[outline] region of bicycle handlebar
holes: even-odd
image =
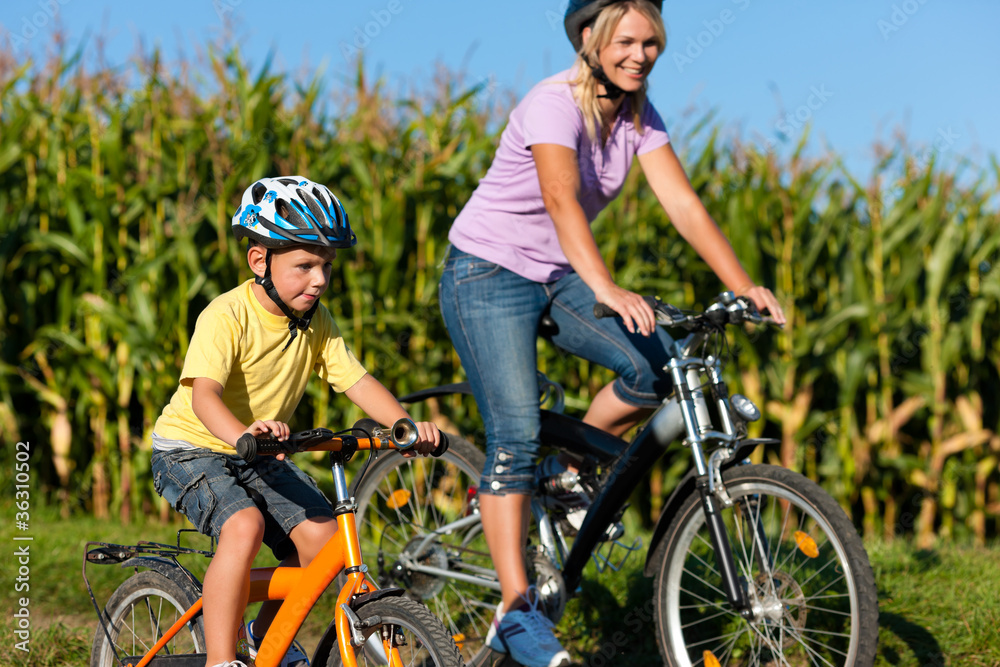
[[[701,313],[687,314],[671,304],[662,302],[656,297],[649,296],[643,297],[654,311],[657,323],[664,326],[682,326],[692,331],[697,330],[717,329],[727,324],[741,324],[746,322],[781,327],[772,317],[762,315],[751,300],[744,296],[736,297],[730,292],[725,292],[716,299],[716,303]],[[594,316],[599,319],[609,317],[618,317],[618,312],[603,303],[596,303],[594,307]]]
[[[261,435],[243,434],[238,440],[236,445],[237,455],[250,464],[260,456],[283,454],[289,455],[305,451],[340,451],[348,439],[353,440],[360,449],[389,449],[406,450],[413,446],[417,438],[416,425],[410,419],[400,419],[389,430],[370,426],[371,420],[361,420],[354,428],[367,434],[371,437],[339,436],[329,429],[321,428],[292,433],[287,440],[282,441],[269,435]],[[440,432],[441,440],[438,446],[431,452],[431,456],[440,457],[446,452],[449,446],[449,441],[445,432]]]

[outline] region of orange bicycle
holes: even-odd
[[[416,428],[410,420],[399,420],[391,429],[383,430],[371,420],[363,420],[347,431],[336,433],[326,428],[294,433],[287,441],[244,435],[237,444],[238,455],[250,463],[259,456],[310,451],[328,451],[335,489],[334,512],[339,529],[307,568],[277,567],[251,569],[250,601],[283,600],[279,611],[259,647],[255,659],[256,667],[277,667],[307,616],[328,585],[343,571],[344,583],[337,598],[335,613],[312,656],[313,667],[372,665],[431,665],[459,667],[463,664],[457,645],[440,621],[422,604],[405,596],[400,588],[378,588],[370,578],[362,557],[355,518],[356,504],[348,490],[344,466],[358,450],[369,450],[369,463],[379,449],[408,449],[416,440]],[[180,530],[176,546],[143,541],[131,546],[89,541],[85,549],[83,576],[100,622],[93,641],[91,667],[204,667],[205,643],[202,616],[201,582],[178,561],[178,556],[197,555],[211,557],[213,552],[180,547]],[[116,590],[102,612],[97,602],[87,575],[87,564],[120,564],[136,572]],[[447,438],[442,433],[442,443],[432,455],[441,456],[448,447]],[[369,467],[366,462],[359,479]]]

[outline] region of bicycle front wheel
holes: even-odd
[[[104,620],[108,630],[99,625],[95,634],[91,655],[91,667],[113,667],[119,664],[115,656],[116,650],[119,658],[142,656],[158,642],[163,636],[197,600],[199,595],[192,585],[176,581],[154,571],[143,571],[127,579],[113,594],[104,611]],[[202,618],[200,614],[196,619],[189,622],[159,651],[158,655],[204,654],[206,650]]]
[[[356,491],[358,530],[362,553],[369,555],[366,559],[379,586],[404,588],[409,596],[425,603],[444,623],[468,660],[481,648],[500,599],[496,576],[479,521],[474,519],[457,528],[454,523],[474,514],[469,491],[478,486],[485,456],[476,446],[457,436],[449,435],[450,447],[441,458],[421,457],[406,458],[395,452],[383,454],[367,473]],[[433,574],[424,568],[434,568]]]
[[[389,665],[392,652],[396,652],[399,658],[398,663],[393,659],[390,664],[426,667],[461,667],[465,664],[457,647],[442,624],[424,605],[405,597],[391,597],[378,600],[361,606],[356,612],[362,625],[366,643],[356,650],[357,664],[362,667]],[[327,661],[327,667],[340,667],[342,661],[335,647]]]
[[[732,609],[726,600],[699,493],[685,500],[656,552],[655,610],[657,640],[665,663],[672,666],[713,665],[862,665],[873,665],[878,631],[877,597],[873,574],[859,536],[843,511],[823,489],[803,476],[778,466],[739,466],[723,472],[724,486],[734,504],[721,510],[739,577],[752,603],[752,616],[746,619]]]

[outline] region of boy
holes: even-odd
[[[205,576],[203,616],[207,649],[206,667],[246,667],[236,657],[236,637],[249,596],[249,568],[263,541],[285,565],[306,567],[337,529],[329,504],[311,479],[283,456],[263,458],[250,466],[235,456],[235,443],[243,433],[268,433],[285,440],[290,432],[287,423],[302,396],[313,370],[377,421],[389,425],[408,414],[384,386],[367,373],[346,346],[328,310],[319,303],[328,283],[337,248],[350,248],[357,242],[341,204],[326,186],[295,176],[262,179],[247,189],[231,223],[237,239],[248,238],[247,262],[256,277],[212,301],[198,319],[177,390],[154,426],[152,465],[155,489],[201,531],[218,537],[218,548]],[[416,450],[426,455],[438,445],[440,434],[432,423],[420,422]],[[268,602],[250,627],[252,640],[262,638],[281,603]],[[281,664],[285,667],[308,665],[306,657],[294,644]]]

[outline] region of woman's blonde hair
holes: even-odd
[[[598,87],[600,83],[594,76],[590,64],[598,66],[598,54],[600,49],[610,44],[615,31],[620,21],[630,9],[634,9],[649,21],[654,29],[658,47],[660,54],[664,51],[666,43],[666,34],[660,13],[648,0],[626,0],[609,5],[602,10],[594,22],[590,36],[584,44],[577,58],[575,65],[577,72],[576,78],[571,82],[574,87],[574,97],[578,106],[583,113],[586,130],[591,141],[597,141],[597,119],[601,119],[598,96]],[[642,133],[641,117],[646,97],[647,80],[640,89],[632,93],[625,93],[631,104],[633,122],[638,132]]]

